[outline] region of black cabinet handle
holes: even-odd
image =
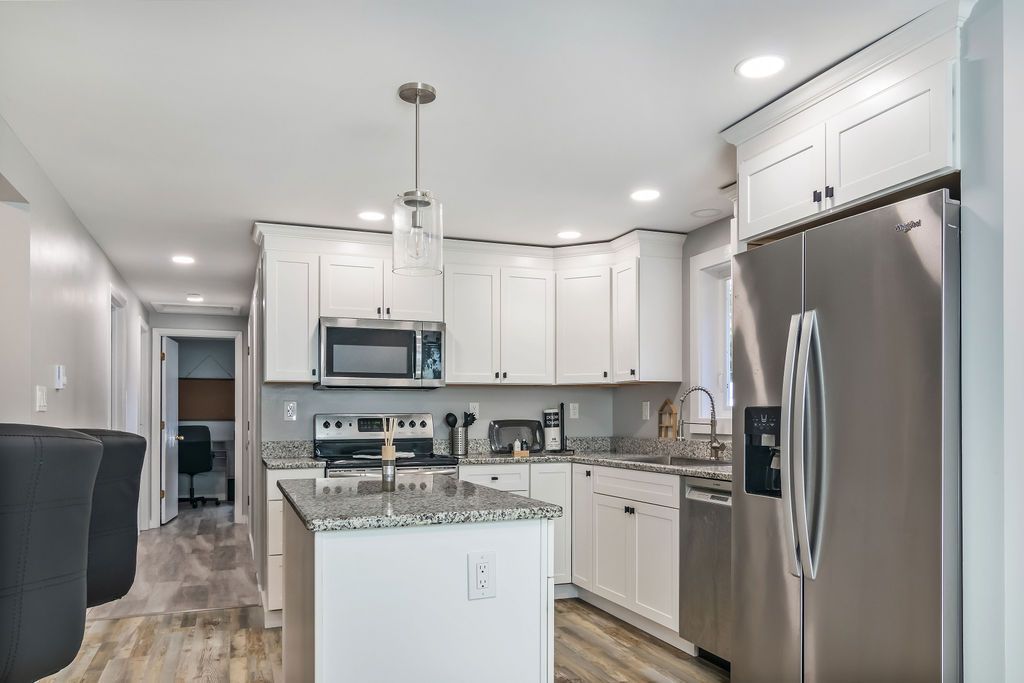
[[[603,377],[607,378],[608,376],[608,372],[606,371],[603,372]]]
[[[630,375],[633,376],[637,375],[636,374],[636,370],[635,369],[631,369],[630,371]]]
[[[391,314],[390,307],[387,307],[386,310],[386,314],[390,316]]]
[[[591,472],[590,470],[586,470],[585,472],[585,476],[587,477],[591,477]]]
[[[496,371],[494,375],[495,379],[498,379],[499,377],[499,372]]]
[[[312,376],[316,376],[316,370],[315,368],[311,370],[311,374]]]
[[[502,372],[502,379],[507,378],[507,372]]]
[[[382,309],[381,307],[377,307],[377,314],[380,315],[382,311]]]
[[[812,203],[820,203],[822,200],[822,193],[818,190],[814,190],[812,194]]]
[[[499,479],[499,477],[497,476],[492,476],[489,478],[493,481],[498,481]]]
[[[834,187],[832,186],[826,186],[825,189],[825,197],[828,198],[833,198],[834,196]]]
[[[629,508],[628,506],[624,506],[624,513],[628,514],[629,512]]]

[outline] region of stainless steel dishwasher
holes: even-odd
[[[691,477],[684,477],[684,488],[680,519],[680,606],[679,613],[680,635],[700,648],[722,659],[729,660],[731,655],[732,628],[731,549],[731,482]]]

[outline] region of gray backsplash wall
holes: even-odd
[[[445,413],[454,412],[461,422],[470,402],[480,403],[479,421],[470,428],[470,438],[487,438],[488,423],[493,419],[542,419],[542,409],[557,408],[560,401],[566,403],[566,428],[569,436],[613,436],[613,389],[606,387],[463,386],[452,386],[434,390],[374,390],[316,389],[308,385],[284,384],[264,384],[262,392],[262,441],[312,440],[313,414],[325,412],[389,412],[428,411],[434,416],[436,437],[447,438],[448,429],[444,422]],[[285,400],[298,401],[298,419],[293,422],[283,420]],[[579,403],[579,419],[568,419],[569,402]]]
[[[683,247],[683,325],[682,336],[683,372],[684,382],[680,384],[669,384],[665,383],[615,387],[613,391],[613,432],[615,436],[626,436],[650,438],[657,437],[657,411],[663,401],[667,398],[677,401],[684,388],[689,386],[690,349],[689,344],[689,268],[690,258],[705,251],[723,246],[730,242],[730,220],[726,218],[707,225],[689,233]],[[647,421],[642,420],[641,405],[642,401],[651,401],[651,418]]]

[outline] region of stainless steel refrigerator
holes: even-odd
[[[961,679],[959,307],[959,205],[941,190],[830,223],[735,256],[734,266],[734,385],[733,582],[734,632],[731,679],[738,682],[956,681]]]

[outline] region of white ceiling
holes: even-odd
[[[558,229],[578,229],[584,241],[603,240],[637,227],[687,231],[713,219],[691,217],[698,208],[730,208],[717,189],[735,178],[734,159],[718,131],[935,4],[936,0],[859,0],[842,4],[817,0],[663,0],[370,1],[294,2],[0,3],[0,111],[143,301],[182,301],[187,291],[200,291],[210,303],[247,305],[257,252],[249,237],[253,220],[382,229],[355,216],[366,209],[389,213],[391,197],[412,185],[412,108],[396,98],[397,85],[421,79],[438,87],[438,100],[422,110],[422,184],[444,200],[446,236],[555,245]],[[732,70],[742,58],[763,53],[781,53],[790,63],[781,75],[761,81],[740,80]],[[641,186],[661,189],[662,198],[646,205],[630,201],[628,194]],[[187,269],[170,263],[172,253],[192,253],[198,262]]]

